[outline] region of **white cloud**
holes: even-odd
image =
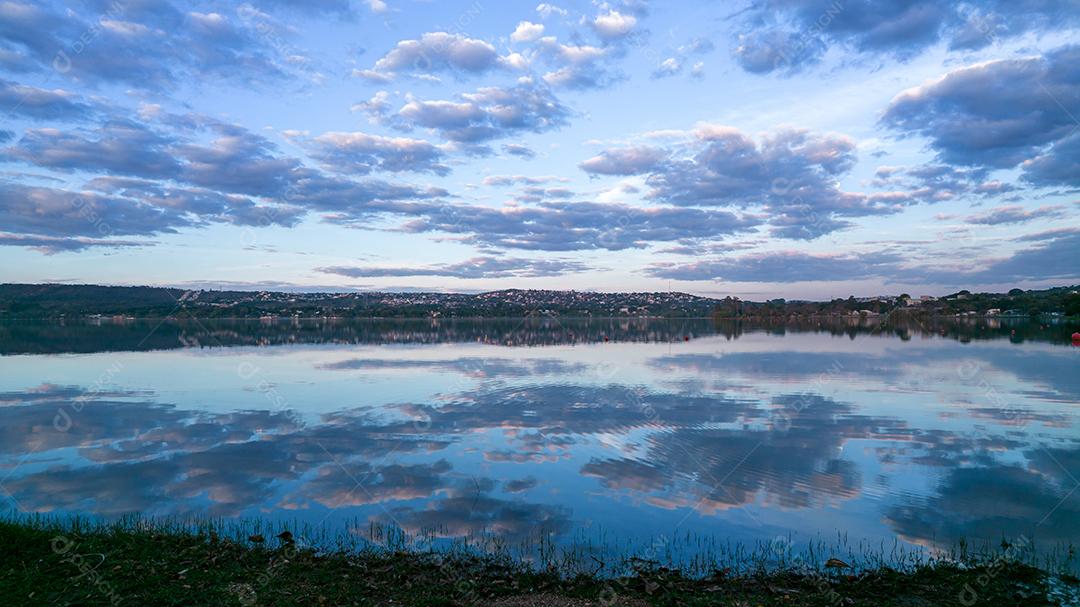
[[[540,3],[536,8],[537,13],[543,18],[548,18],[556,14],[564,17],[568,14],[566,10],[554,5],[546,3]]]
[[[427,32],[418,39],[403,40],[376,62],[373,68],[373,72],[390,75],[399,70],[406,70],[416,73],[459,70],[464,72],[479,73],[499,66],[498,55],[494,47],[488,42],[454,33],[442,32]]]
[[[515,30],[511,35],[511,40],[518,42],[524,42],[536,40],[544,33],[544,25],[525,21],[521,21]]]
[[[652,75],[655,78],[661,78],[675,75],[681,71],[683,66],[682,62],[678,58],[672,57],[664,60],[654,71]]]
[[[606,40],[611,40],[623,37],[630,33],[637,24],[637,18],[631,15],[624,15],[616,10],[612,10],[607,13],[602,15],[598,15],[592,22],[592,27],[596,31],[597,35]]]

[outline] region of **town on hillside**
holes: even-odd
[[[640,292],[614,293],[579,291],[509,289],[480,293],[402,292],[309,292],[202,290],[141,286],[130,287],[52,284],[0,284],[0,318],[52,318],[81,316],[166,317],[182,314],[203,318],[253,318],[276,317],[333,318],[516,317],[538,316],[559,317],[635,317],[730,318],[753,317],[871,316],[895,314],[942,316],[1064,317],[1080,315],[1080,285],[1037,290],[1012,289],[1006,293],[973,293],[965,289],[942,297],[901,295],[838,298],[830,301],[785,300],[751,301],[735,297],[713,298],[678,292]]]

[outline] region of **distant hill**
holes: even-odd
[[[486,317],[535,316],[660,316],[709,317],[721,300],[680,293],[600,293],[569,291],[511,289],[474,294],[424,292],[394,293],[372,292],[340,293],[302,293],[259,291],[184,290],[174,288],[44,284],[40,285],[2,284],[0,288],[0,318],[48,318],[95,315],[110,316],[161,317],[186,314],[209,318],[218,317],[241,318],[267,316],[340,317],[382,317],[473,316]]]
[[[367,318],[561,316],[644,317],[716,317],[720,318],[837,315],[876,315],[901,313],[911,315],[1080,315],[1080,286],[1025,291],[1018,288],[1004,294],[959,292],[940,298],[913,299],[904,295],[838,299],[823,302],[775,300],[755,302],[729,298],[717,299],[676,292],[644,292],[612,293],[577,291],[507,289],[475,294],[423,292],[392,293],[386,292],[311,293],[198,290],[142,286],[129,287],[51,284],[1,284],[0,289],[0,318],[53,318],[83,316],[127,316],[149,318],[190,315],[202,318],[257,318],[267,316]]]

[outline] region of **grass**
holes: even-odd
[[[864,567],[829,566],[795,559],[769,565],[760,552],[734,552],[742,566],[718,568],[693,576],[638,557],[625,559],[617,568],[596,560],[593,571],[584,571],[578,558],[566,559],[548,546],[548,557],[538,562],[464,550],[404,550],[403,535],[380,546],[344,542],[337,548],[319,551],[304,547],[300,538],[274,536],[269,529],[240,538],[253,529],[209,523],[195,525],[152,523],[135,519],[106,524],[77,519],[11,518],[0,521],[0,595],[3,605],[385,605],[445,606],[456,605],[626,605],[837,606],[860,605],[888,606],[1057,605],[1080,599],[1080,580],[1025,563],[1022,552],[1003,545],[1000,552],[909,561],[902,566],[887,566],[882,559],[868,558]]]

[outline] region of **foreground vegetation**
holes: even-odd
[[[726,568],[692,578],[647,560],[631,559],[628,574],[604,575],[597,570],[569,575],[552,561],[546,566],[528,566],[519,560],[463,553],[377,549],[314,551],[289,532],[243,538],[221,536],[212,525],[199,529],[147,525],[141,521],[99,526],[87,523],[8,519],[0,522],[0,595],[5,605],[499,605],[688,605],[797,605],[820,606],[861,605],[913,606],[934,605],[1069,605],[1080,599],[1080,582],[1071,576],[1050,573],[1025,563],[1015,548],[1004,543],[999,554],[926,561],[896,569],[883,565],[857,570],[834,558],[819,566],[798,566],[798,560],[771,569],[758,562],[738,571]]]

